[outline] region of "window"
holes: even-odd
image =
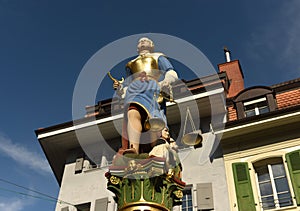
[[[246,102],[244,102],[244,109],[245,115],[246,117],[253,116],[269,112],[269,107],[266,98],[264,97],[265,98],[261,98],[254,100]]]
[[[290,206],[300,206],[300,150],[296,150],[285,154],[286,162],[287,166],[281,157],[276,157],[264,159],[253,163],[254,170],[249,169],[248,162],[240,162],[232,163],[232,167],[237,200],[238,210],[243,211],[257,211],[256,206],[261,207],[261,210],[275,210]],[[257,186],[258,193],[254,195],[252,188],[253,186]],[[256,177],[256,181],[251,181],[252,176]],[[252,175],[250,178],[250,171]],[[286,176],[289,173],[289,177]],[[288,173],[286,171],[288,168]]]
[[[89,202],[90,203],[86,203],[78,205],[75,206],[77,210],[78,211],[90,211],[91,203]]]
[[[263,209],[263,210],[274,209],[293,205],[290,189],[288,183],[284,166],[282,158],[271,158],[253,163],[254,167],[259,191],[260,205]]]
[[[192,189],[191,191],[192,187],[190,186],[186,188],[183,192],[182,204],[181,209],[183,211],[193,211],[192,195]]]
[[[258,115],[276,110],[277,106],[275,98],[275,92],[272,88],[263,86],[255,86],[246,89],[242,91],[237,95],[233,101],[234,105],[234,107],[236,110],[238,119],[241,119],[247,117]]]

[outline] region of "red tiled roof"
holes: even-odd
[[[228,121],[232,121],[237,119],[237,115],[236,111],[233,106],[230,106],[226,109],[228,109]]]
[[[287,108],[290,107],[298,105],[300,105],[300,88],[297,89],[280,93],[276,95],[277,102],[278,108],[279,109]]]
[[[296,78],[296,79],[291,80],[270,86],[271,89],[275,92],[275,96],[277,103],[277,110],[283,110],[295,107],[300,106],[300,78]],[[237,114],[236,110],[231,102],[229,98],[227,99],[228,121],[228,122],[237,120]],[[247,89],[251,89],[251,86],[250,88]]]

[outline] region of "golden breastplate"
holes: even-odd
[[[137,74],[136,73],[146,72],[147,76],[149,76],[156,80],[158,80],[159,79],[161,75],[161,71],[159,70],[158,61],[158,57],[164,54],[156,53],[150,53],[145,55],[141,55],[137,57],[137,58],[127,63],[126,67],[130,68],[131,71],[135,78],[140,76]]]

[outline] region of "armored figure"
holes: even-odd
[[[116,91],[121,95],[125,94],[124,99],[124,104],[125,110],[122,134],[122,151],[128,153],[132,153],[149,152],[151,149],[151,143],[158,138],[147,132],[148,138],[143,138],[143,140],[147,140],[146,143],[141,143],[141,134],[149,130],[162,130],[166,125],[166,118],[163,110],[159,104],[158,100],[161,91],[164,87],[168,87],[171,83],[178,79],[177,73],[173,69],[173,67],[166,57],[161,53],[154,53],[154,44],[149,38],[141,38],[138,43],[137,49],[139,56],[126,64],[126,69],[128,77],[123,84],[117,81],[114,82],[113,87],[118,90]],[[156,118],[156,128],[151,127],[149,120],[152,118]],[[139,146],[143,144],[143,148]]]

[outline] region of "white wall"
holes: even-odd
[[[75,163],[66,164],[65,168],[59,195],[59,199],[75,205],[91,202],[91,210],[94,210],[95,202],[96,199],[100,199],[102,198],[109,197],[109,201],[108,206],[109,210],[114,210],[115,204],[111,192],[106,189],[107,180],[104,175],[108,170],[107,168],[87,170],[87,168],[83,169],[82,173],[75,174]],[[62,208],[69,206],[69,211],[76,210],[73,206],[64,204],[57,203],[56,211],[61,211]],[[84,167],[88,165],[88,161],[84,160]]]
[[[209,133],[203,135],[204,138],[202,144],[203,145],[201,148],[195,149],[193,147],[182,150],[179,154],[183,167],[183,180],[187,185],[192,183],[194,192],[193,196],[193,200],[194,210],[197,210],[197,206],[196,187],[197,183],[212,183],[213,192],[214,210],[230,210],[229,203],[228,190],[225,172],[224,160],[222,154],[220,147],[215,150],[213,145],[218,146],[218,141],[214,135]]]
[[[229,202],[225,172],[224,162],[220,148],[214,149],[218,144],[215,135],[208,133],[203,135],[204,138],[202,147],[197,149],[189,148],[182,149],[179,154],[183,167],[183,180],[187,185],[193,184],[193,200],[194,210],[197,210],[196,189],[197,183],[212,183],[213,192],[214,210],[229,210]],[[59,199],[75,205],[91,202],[91,210],[94,210],[94,204],[96,199],[109,197],[108,210],[111,211],[115,210],[116,206],[112,197],[112,193],[106,188],[107,180],[104,175],[108,170],[107,168],[102,168],[87,170],[89,163],[85,159],[84,164],[84,168],[82,172],[83,173],[75,174],[75,163],[67,164],[65,168],[59,195]],[[68,205],[57,203],[56,211],[61,211],[62,208],[68,206]],[[76,209],[69,206],[69,210],[71,211]]]

